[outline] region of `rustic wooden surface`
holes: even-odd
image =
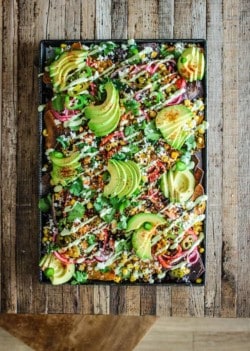
[[[0,319],[0,332],[2,327],[11,334],[31,347],[32,350],[41,351],[128,351],[133,350],[147,330],[152,326],[157,317],[149,316],[142,317],[132,316],[120,316],[102,315],[98,316],[94,315],[68,315],[66,319],[64,315],[22,315],[4,314]],[[5,351],[14,350],[19,350],[19,348],[10,347]],[[143,323],[138,323],[139,318],[143,318]],[[0,351],[4,345],[5,343],[1,343]]]
[[[2,68],[0,75],[0,122],[1,142],[0,146],[1,168],[0,189],[1,241],[0,252],[1,286],[0,290],[1,312],[43,314],[49,313],[147,315],[169,316],[250,317],[249,242],[250,225],[249,176],[249,110],[250,34],[249,30],[250,16],[250,1],[244,0],[239,2],[235,0],[117,0],[2,0],[0,8],[1,27],[0,38],[0,60]],[[208,47],[208,95],[207,116],[210,123],[208,149],[208,188],[209,202],[208,209],[206,263],[207,269],[206,287],[150,287],[88,286],[76,287],[70,286],[56,287],[40,285],[38,281],[37,165],[38,131],[37,122],[38,88],[37,80],[38,44],[41,39],[133,38],[206,38]]]
[[[0,339],[1,351],[48,351],[155,351],[244,351],[250,351],[250,318],[218,318],[158,317],[148,316],[141,317],[133,316],[93,316],[67,315],[67,319],[64,315],[19,315],[5,314],[0,317]],[[138,323],[139,318],[144,323]]]

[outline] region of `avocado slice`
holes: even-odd
[[[167,180],[169,192],[169,197],[171,202],[175,202],[177,201],[175,195],[175,185],[174,176],[174,172],[171,168],[167,173]]]
[[[105,114],[117,103],[117,99],[119,103],[119,96],[117,91],[115,87],[112,82],[107,82],[104,87],[106,91],[106,98],[104,102],[102,104],[98,105],[90,105],[85,108],[84,113],[85,111],[85,116],[90,119],[95,117],[96,116]]]
[[[71,279],[72,278],[75,271],[75,265],[73,264],[64,264],[59,260],[55,257],[53,253],[49,253],[51,254],[46,254],[40,261],[39,265],[42,270],[42,271],[46,272],[47,269],[52,269],[52,273],[48,277],[53,285],[57,285],[65,283]]]
[[[56,157],[56,156],[52,151],[49,156],[53,164],[58,166],[61,167],[71,166],[71,165],[76,163],[81,157],[81,153],[78,151],[74,152],[69,156],[65,157]]]
[[[119,96],[118,91],[115,90],[114,94],[114,98],[108,103],[110,104],[109,109],[106,109],[105,107],[101,110],[97,109],[100,105],[93,105],[89,106],[89,108],[92,107],[94,108],[95,106],[96,110],[91,117],[88,117],[90,120],[97,124],[102,123],[108,120],[115,114],[116,114],[119,107]],[[88,107],[85,109],[86,110]],[[86,111],[85,114],[86,116]]]
[[[193,174],[190,170],[186,169],[188,170],[182,171],[178,171],[176,172],[174,177],[175,191],[176,200],[181,203],[185,202],[190,199],[194,192],[195,184],[195,178]]]
[[[155,228],[154,228],[150,230],[146,230],[143,226],[135,231],[134,232],[132,238],[132,245],[134,249],[137,256],[142,259],[152,259],[151,248],[151,240],[152,236],[154,233]]]
[[[181,105],[177,105],[169,106],[163,109],[157,114],[156,119],[156,126],[160,131],[165,139],[172,147],[176,149],[180,149],[190,134],[190,128],[187,127],[189,122],[193,119],[193,113],[186,106],[179,104]]]
[[[118,196],[120,198],[124,197],[122,196],[127,196],[131,195],[131,191],[133,191],[135,182],[135,176],[134,172],[127,163],[120,161],[119,163],[123,170],[126,174],[126,181],[125,186],[122,191],[119,191]]]
[[[188,81],[191,82],[198,80],[202,80],[203,76],[204,76],[205,66],[205,60],[203,52],[201,48],[197,47],[190,47],[186,49],[185,49],[180,56],[177,63],[177,68],[180,75]]]
[[[120,119],[120,108],[118,104],[117,107],[114,113],[107,119],[103,121],[98,123],[93,121],[94,120],[90,120],[88,124],[89,128],[93,131],[96,136],[104,136],[109,134],[116,129]]]
[[[53,168],[51,174],[51,181],[52,185],[63,184],[61,185],[66,185],[67,183],[68,182],[72,180],[72,178],[76,176],[78,172],[77,173],[77,168],[78,168],[82,165],[78,162],[75,162],[69,166],[61,167],[54,164],[53,163]]]
[[[115,190],[118,188],[121,176],[119,168],[114,160],[109,160],[107,169],[110,175],[110,179],[109,183],[104,187],[103,195],[107,197],[111,195],[116,196],[116,194]]]
[[[161,216],[157,214],[149,213],[139,213],[135,215],[128,220],[127,231],[130,231],[138,229],[145,223],[150,223],[154,226],[152,227],[156,227],[159,225],[165,224],[166,222],[166,220]]]
[[[71,50],[73,51],[68,51],[61,54],[59,58],[52,63],[49,68],[50,77],[51,77],[53,85],[53,88],[55,92],[59,92],[65,90],[67,83],[68,77],[70,73],[71,72],[75,70],[85,66],[84,58],[86,57],[86,52],[85,52],[81,50]]]
[[[169,198],[169,190],[167,178],[167,173],[165,173],[161,176],[160,183],[160,188],[166,198]]]
[[[195,178],[193,174],[190,170],[186,169],[182,171],[175,170],[175,172],[171,169],[167,172],[166,176],[167,184],[169,195],[170,201],[173,202],[179,202],[181,203],[185,202],[190,199],[194,192],[195,184]]]
[[[136,177],[136,185],[132,193],[138,188],[141,180],[141,174],[140,169],[137,163],[133,161],[129,160],[128,159],[127,164],[131,167],[129,168],[133,168],[135,177]]]

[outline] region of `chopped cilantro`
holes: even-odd
[[[39,200],[38,206],[41,212],[45,212],[45,213],[49,211],[51,207],[51,195],[49,194],[48,196],[44,197]]]
[[[127,136],[131,135],[136,132],[136,125],[130,125],[126,127],[125,128],[124,132],[125,136]]]
[[[132,99],[130,100],[128,100],[124,102],[124,107],[125,105],[126,112],[130,112],[134,115],[136,116],[139,115],[139,109],[140,105],[136,100]]]
[[[83,189],[83,183],[81,179],[82,178],[77,178],[70,186],[69,190],[71,194],[76,196],[80,196],[81,193]]]
[[[161,135],[156,128],[155,123],[156,122],[152,121],[145,126],[144,133],[147,140],[154,141],[158,141],[161,136]]]
[[[71,285],[75,285],[82,284],[86,283],[88,279],[88,274],[85,272],[80,271],[76,271],[73,276],[74,280],[71,281]]]
[[[131,248],[131,242],[125,239],[121,239],[121,240],[116,242],[115,251],[116,253],[124,251],[129,251]]]
[[[67,221],[72,222],[76,219],[79,218],[80,220],[83,216],[85,212],[85,208],[84,205],[79,202],[76,202],[72,209],[67,217]]]

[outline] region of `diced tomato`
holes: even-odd
[[[175,83],[176,87],[179,89],[185,88],[186,86],[186,80],[183,78],[179,78]]]
[[[121,131],[116,131],[103,138],[102,139],[100,143],[100,146],[102,146],[106,144],[108,142],[113,138],[124,138],[124,133]]]

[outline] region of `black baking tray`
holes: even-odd
[[[113,39],[85,40],[79,39],[61,40],[41,40],[39,46],[39,78],[38,82],[39,94],[39,105],[46,104],[51,97],[51,90],[42,80],[41,75],[44,71],[47,59],[50,57],[51,49],[58,47],[62,44],[71,45],[79,42],[86,45],[98,44],[110,41],[119,44],[127,44],[127,39],[120,39],[122,40]],[[207,207],[206,205],[204,228],[205,237],[203,241],[203,245],[205,249],[205,253],[201,254],[202,260],[205,270],[200,277],[202,278],[202,283],[179,281],[181,282],[156,282],[152,284],[147,282],[137,282],[133,283],[129,282],[124,282],[118,283],[107,281],[99,281],[90,280],[85,285],[110,285],[140,286],[198,286],[204,286],[206,282],[206,254],[207,226]],[[204,91],[205,119],[207,121],[207,69],[208,55],[206,39],[135,39],[136,43],[141,44],[147,44],[154,43],[158,44],[165,43],[169,44],[182,43],[199,44],[203,47],[205,55],[205,73],[202,82]],[[43,196],[42,185],[42,165],[46,159],[44,153],[44,138],[42,134],[45,127],[43,119],[44,113],[38,111],[39,148],[39,153],[38,157],[39,161],[38,190],[38,196],[39,200]],[[205,136],[205,147],[200,152],[198,156],[200,165],[204,172],[202,180],[202,184],[204,188],[205,194],[207,194],[207,146],[208,136],[206,131]],[[39,213],[39,224],[38,245],[39,257],[41,257],[43,253],[42,242],[42,229],[45,217],[40,211]],[[42,283],[51,283],[39,269],[39,281]]]

